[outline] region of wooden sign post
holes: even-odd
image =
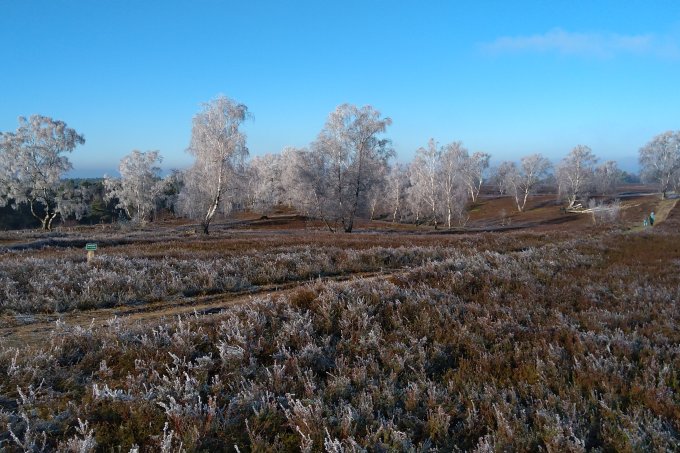
[[[85,248],[87,252],[87,261],[89,264],[93,260],[95,255],[95,251],[97,250],[97,244],[95,243],[87,243],[85,247]]]

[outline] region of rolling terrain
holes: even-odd
[[[241,217],[215,226],[209,238],[195,233],[192,225],[169,221],[134,229],[77,228],[46,234],[11,232],[1,234],[0,275],[0,374],[0,448],[8,451],[71,450],[97,445],[101,451],[308,451],[545,450],[554,451],[673,450],[679,448],[680,292],[680,209],[675,202],[633,192],[622,200],[620,218],[606,223],[589,214],[563,213],[550,196],[534,197],[526,213],[514,213],[508,198],[484,197],[471,211],[467,226],[451,230],[399,225],[381,220],[361,223],[353,235],[324,233],[322,224],[288,213]],[[88,265],[83,248],[86,241],[100,244],[95,260]],[[654,209],[658,219],[654,227],[642,228],[641,218]]]

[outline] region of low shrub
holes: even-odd
[[[60,324],[44,344],[19,349],[0,346],[0,428],[0,450],[51,449],[88,451],[97,448],[125,451],[300,451],[490,451],[494,450],[609,451],[672,451],[680,448],[680,288],[676,271],[655,277],[656,268],[635,265],[625,253],[602,253],[624,247],[620,234],[596,238],[573,238],[540,244],[503,244],[494,251],[474,246],[467,250],[407,248],[409,267],[389,276],[341,282],[309,283],[288,296],[258,298],[215,315],[191,315],[146,326],[115,319],[100,328],[70,328]],[[399,261],[399,251],[368,250],[369,258],[356,251],[331,255],[303,250],[270,257],[295,275],[309,268],[291,262],[295,253],[320,263],[348,261],[343,266],[371,266]],[[136,267],[114,259],[96,263],[103,272],[133,272]],[[205,279],[201,286],[220,285],[221,277]],[[678,236],[657,236],[655,241],[676,241]],[[209,264],[226,270],[229,260]],[[159,263],[135,262],[139,269]],[[232,275],[218,270],[213,275]],[[159,271],[173,266],[160,264]]]

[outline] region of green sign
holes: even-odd
[[[86,250],[89,251],[93,251],[97,250],[97,244],[95,243],[87,243],[85,247]]]

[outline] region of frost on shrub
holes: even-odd
[[[375,247],[365,250],[347,250],[331,247],[318,250],[308,246],[298,246],[285,251],[238,255],[227,257],[215,256],[196,258],[188,256],[183,258],[162,257],[158,259],[134,256],[99,255],[90,266],[81,258],[36,258],[20,254],[0,261],[0,310],[11,310],[22,313],[59,312],[149,302],[177,295],[190,296],[237,291],[257,285],[265,285],[354,272],[373,271],[421,264],[428,260],[443,258],[452,252],[440,247],[408,247],[394,248]]]
[[[591,214],[593,223],[605,225],[617,223],[620,219],[621,215],[621,203],[618,199],[609,203],[600,202],[594,199],[590,199],[588,203],[588,207]]]
[[[76,435],[68,439],[65,444],[60,447],[60,450],[68,452],[79,453],[87,453],[95,450],[97,444],[94,438],[94,434],[92,429],[88,428],[88,421],[83,422],[79,417],[78,419],[78,427],[76,427]]]
[[[279,269],[261,271],[251,257],[211,261],[212,267],[197,268],[201,288],[243,278],[296,278],[312,269],[293,262],[295,255],[308,257],[336,267],[364,269],[375,266],[412,264],[387,276],[345,282],[308,283],[300,290],[277,298],[254,298],[215,315],[182,316],[145,325],[113,319],[98,328],[75,328],[62,324],[42,346],[19,350],[0,346],[0,449],[20,448],[19,444],[40,450],[97,443],[96,447],[138,451],[214,451],[225,447],[246,451],[536,451],[624,450],[678,450],[680,339],[677,277],[670,272],[651,280],[643,268],[601,267],[601,249],[596,239],[571,236],[549,244],[545,237],[530,237],[525,246],[504,242],[498,250],[476,243],[470,251],[416,248],[329,253],[316,259],[305,249],[273,252]],[[134,275],[135,265],[153,267],[152,281],[180,287],[192,261],[166,259],[128,264],[118,258],[99,262],[103,282],[108,272]],[[11,291],[25,291],[28,280],[6,263],[4,276],[17,282]],[[236,261],[245,267],[237,279],[233,266]]]

